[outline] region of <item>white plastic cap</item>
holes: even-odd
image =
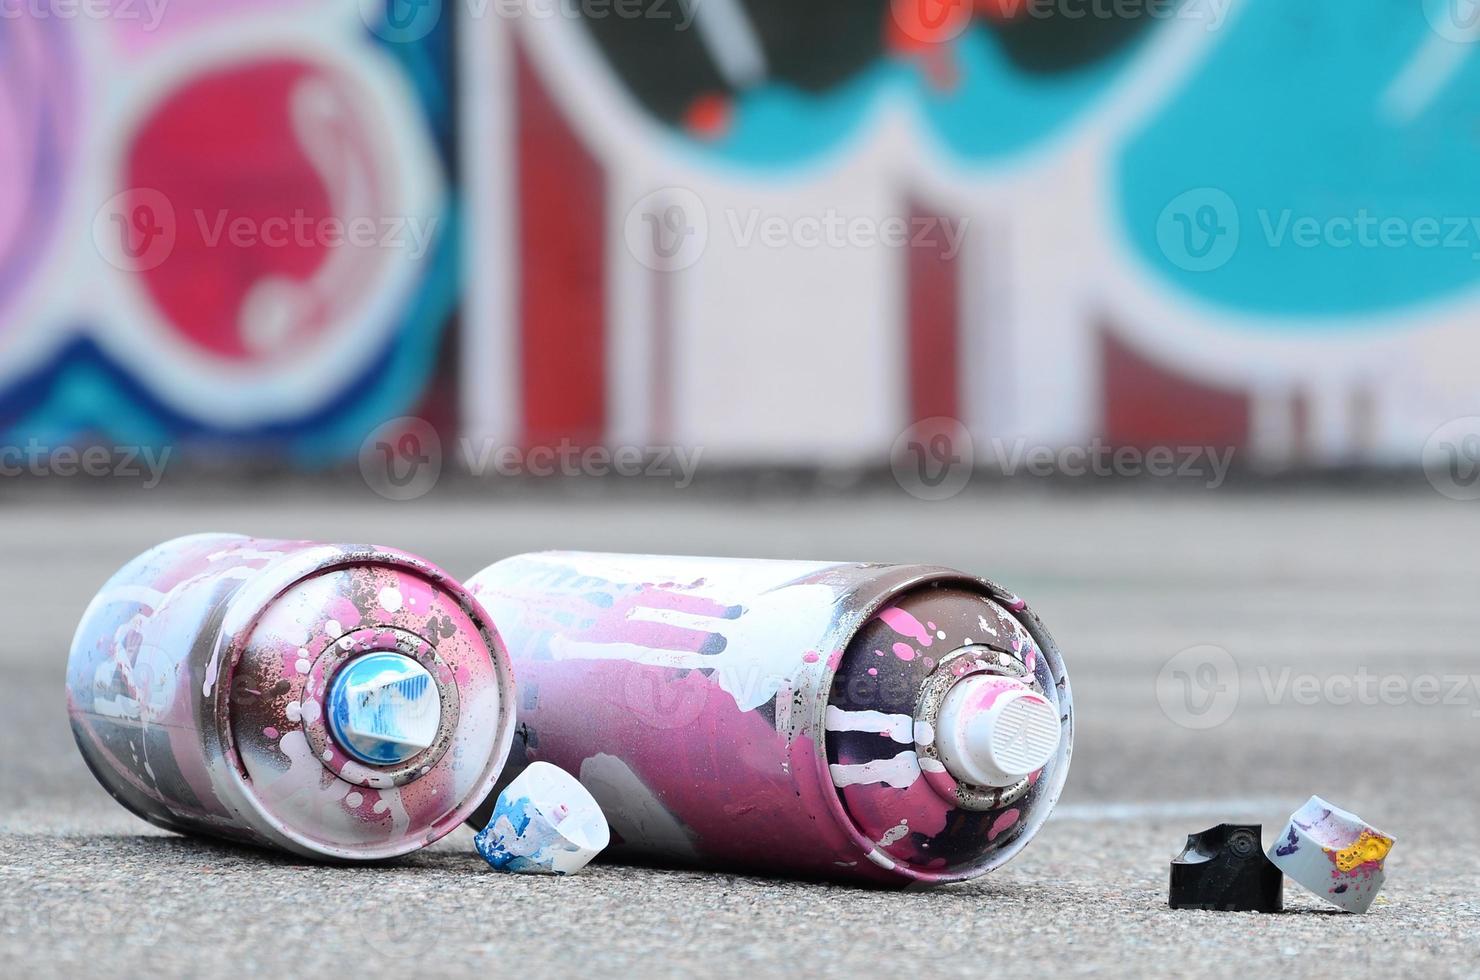
[[[328,717],[331,733],[340,746],[359,761],[380,766],[401,764],[431,746],[436,739],[441,721],[440,693],[430,673],[417,661],[397,653],[373,653],[350,663],[339,673],[330,690]]]
[[[1313,795],[1289,820],[1267,852],[1268,859],[1287,876],[1318,897],[1347,912],[1364,913],[1371,906],[1385,880],[1384,862],[1395,843],[1395,838],[1376,829],[1356,815]]]
[[[975,675],[958,682],[947,692],[937,719],[936,742],[941,762],[956,781],[987,788],[1006,788],[1045,766],[1055,756],[1061,737],[1059,713],[1052,703],[1021,681],[997,675]]]
[[[569,875],[580,871],[610,843],[610,827],[597,801],[576,778],[549,763],[533,762],[500,794],[488,825],[475,836],[475,847],[495,870],[507,873]]]

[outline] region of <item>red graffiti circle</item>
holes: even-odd
[[[369,127],[358,111],[359,95],[349,80],[327,67],[291,57],[276,57],[228,66],[197,75],[167,94],[139,125],[125,154],[123,185],[129,188],[100,212],[94,234],[114,265],[139,274],[148,297],[173,331],[197,349],[231,362],[275,361],[300,352],[339,324],[385,261],[368,234],[358,238],[351,232],[362,223],[384,221],[381,183]]]

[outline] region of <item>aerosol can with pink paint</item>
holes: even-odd
[[[166,543],[133,560],[107,583],[86,611],[73,642],[68,668],[68,703],[73,731],[84,758],[104,787],[125,807],[157,826],[274,847],[310,857],[347,860],[385,859],[421,848],[455,829],[489,793],[512,742],[515,709],[509,659],[488,616],[466,591],[438,568],[412,556],[386,549],[202,535]]]
[[[497,563],[469,581],[469,587],[500,624],[520,680],[520,724],[506,780],[532,761],[546,761],[577,775],[600,803],[613,829],[611,854],[630,859],[900,884],[946,882],[982,875],[1015,856],[1046,821],[1067,776],[1073,736],[1072,694],[1059,652],[1040,622],[1017,597],[982,579],[936,567],[549,553],[520,556]]]

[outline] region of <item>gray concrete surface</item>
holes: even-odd
[[[0,502],[0,587],[6,624],[0,693],[0,971],[8,975],[126,976],[363,974],[558,977],[571,975],[928,976],[942,975],[1421,976],[1473,974],[1480,880],[1475,841],[1480,795],[1472,763],[1480,721],[1479,508],[1430,494],[1198,494],[989,491],[931,505],[888,494],[828,500],[625,494],[624,499],[490,500],[443,492],[412,505],[381,502],[360,489],[283,490],[270,486],[210,502],[182,489],[116,496],[28,489]],[[504,555],[544,547],[941,562],[985,573],[1018,589],[1038,608],[1064,648],[1075,686],[1080,728],[1068,791],[1056,817],[1016,862],[983,880],[927,893],[897,894],[807,883],[605,866],[560,882],[496,877],[484,868],[464,830],[427,852],[381,868],[336,868],[159,833],[124,812],[95,785],[70,742],[61,689],[70,632],[92,593],[116,567],[154,542],[199,529],[380,542],[421,552],[463,576]],[[1167,861],[1187,833],[1228,818],[1278,823],[1313,792],[1349,808],[1398,837],[1384,896],[1366,917],[1337,915],[1291,885],[1283,916],[1174,913],[1165,908]],[[1179,651],[1208,643],[1228,650],[1240,670],[1233,716],[1209,730],[1175,724],[1157,696],[1157,673]]]

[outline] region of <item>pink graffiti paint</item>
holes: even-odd
[[[1018,689],[1019,685],[1005,681],[999,683],[983,684],[978,692],[973,695],[973,707],[979,710],[991,707],[1003,695]]]
[[[993,822],[988,834],[988,840],[994,840],[1013,827],[1017,822],[1021,815],[1020,811],[1014,808],[1006,811],[997,817]]]
[[[1072,700],[1057,649],[1034,616],[1009,610],[995,586],[948,569],[545,553],[509,559],[478,574],[468,585],[497,619],[510,647],[523,692],[520,729],[506,780],[531,761],[549,762],[579,776],[613,824],[613,856],[682,864],[903,883],[961,880],[995,868],[1021,850],[1045,820],[1066,778],[1072,733]],[[956,782],[934,753],[932,719],[944,694],[963,678],[1000,671],[1036,688],[1063,716],[1063,739],[1038,778],[988,790]],[[879,657],[926,620],[933,624],[935,657]],[[1033,635],[1044,654],[1029,675],[1006,638]],[[986,617],[1005,639],[995,648],[974,642]]]
[[[148,821],[171,830],[225,837],[320,858],[371,860],[403,854],[435,841],[457,827],[488,793],[512,742],[515,704],[509,660],[487,615],[463,588],[427,562],[393,550],[202,535],[169,542],[133,560],[104,586],[82,617],[68,663],[68,710],[78,746],[95,775],[119,802]],[[392,762],[349,752],[341,741],[356,730],[331,710],[354,702],[337,694],[335,680],[372,656],[427,678],[425,686],[359,688],[358,698],[388,698],[379,717],[394,717],[399,697],[429,697],[437,722],[425,742],[407,746]],[[384,601],[390,595],[418,597],[414,605]]]
[[[71,23],[55,16],[40,16],[30,7],[20,7],[6,14],[0,33],[0,173],[6,176],[0,183],[0,328],[13,321],[5,315],[30,287],[54,239],[66,187],[74,168],[76,144],[80,131],[80,82]]]

